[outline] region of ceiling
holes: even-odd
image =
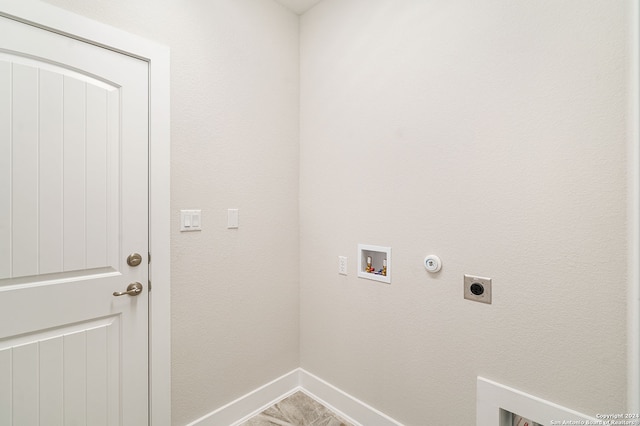
[[[302,14],[314,6],[322,0],[274,0],[276,1],[294,12],[299,15]]]

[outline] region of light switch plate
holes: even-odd
[[[230,229],[235,229],[239,227],[239,210],[237,209],[228,209],[228,221],[227,228]]]
[[[180,231],[183,232],[197,231],[201,231],[201,210],[181,210],[180,223]]]

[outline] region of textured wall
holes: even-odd
[[[49,0],[54,4],[167,45],[171,48],[171,122],[172,288],[173,424],[183,425],[298,367],[299,329],[298,274],[298,17],[271,0],[191,0],[187,1],[153,0]],[[202,208],[204,230],[200,233],[179,233],[179,209]],[[226,208],[240,208],[240,229],[226,230]]]
[[[267,0],[47,0],[53,3],[172,47],[172,196],[173,424],[182,425],[298,366],[298,311],[300,307],[300,365],[408,425],[475,424],[475,376],[481,375],[588,413],[625,411],[626,369],[626,130],[627,0],[485,0],[325,0],[301,18],[301,136],[298,162],[298,18]],[[356,243],[393,246],[393,284],[389,285],[356,278]],[[490,306],[462,300],[462,276],[465,272],[494,278],[494,303]],[[196,235],[176,232],[180,208],[202,208],[204,231]],[[428,275],[420,263],[428,252],[440,255],[445,265],[437,276]],[[232,232],[224,227],[227,207],[240,207],[241,228]],[[349,276],[336,275],[337,255],[349,256]],[[298,165],[300,169],[300,231],[298,235]]]
[[[589,414],[625,411],[626,385],[626,134],[629,1],[591,0],[544,1],[508,0],[325,0],[301,17],[301,197],[301,366],[407,425],[475,424],[475,379],[478,374]],[[391,285],[356,278],[356,244],[392,245],[393,273]],[[462,278],[465,273],[493,277],[493,305],[474,303],[462,298]],[[440,273],[430,276],[421,264],[425,254],[438,254],[445,263]],[[349,256],[349,276],[336,275],[338,255]]]

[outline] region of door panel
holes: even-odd
[[[62,206],[63,194],[63,183],[61,178],[63,171],[63,157],[64,139],[63,124],[59,114],[48,114],[47,111],[54,111],[63,103],[63,74],[40,69],[39,76],[39,140],[47,142],[39,144],[39,158],[47,160],[39,163],[39,219],[39,263],[38,268],[40,274],[58,272],[63,270],[63,251],[60,246],[63,236],[63,210]],[[10,91],[10,85],[6,85]]]
[[[10,73],[12,86],[9,92],[12,100],[11,123],[12,134],[11,155],[12,162],[11,167],[11,209],[12,231],[11,276],[37,275],[37,268],[34,262],[37,257],[37,244],[38,240],[37,227],[33,226],[37,219],[37,207],[38,115],[37,70],[32,68],[14,64]]]
[[[143,61],[38,28],[0,17],[0,425],[139,425],[148,424],[148,270],[146,262],[137,267],[127,266],[126,255],[138,251],[144,258],[148,250],[148,67]],[[145,287],[141,295],[115,297],[112,293],[124,291],[129,283],[138,281]]]
[[[11,273],[11,228],[5,224],[10,223],[11,217],[11,206],[10,201],[11,187],[11,163],[12,159],[11,152],[11,144],[5,142],[0,144],[0,277],[9,277]],[[9,86],[11,65],[6,62],[0,61],[0,141],[11,141],[11,99]]]
[[[0,271],[0,279],[112,266],[107,259],[109,234],[117,234],[117,218],[109,219],[109,215],[118,213],[117,191],[109,191],[118,187],[119,166],[118,161],[107,162],[109,153],[117,161],[119,155],[118,137],[119,121],[119,90],[115,87],[108,88],[96,81],[83,81],[65,74],[64,68],[51,71],[15,63],[20,57],[0,54],[0,63],[5,71],[0,76],[0,84],[5,87],[4,92],[12,101],[7,115],[11,134],[5,150],[10,161],[6,166],[3,193],[10,209],[0,218],[3,228],[11,229],[11,235],[3,246],[3,258],[10,259]],[[109,203],[116,203],[111,211]],[[117,260],[113,249],[112,260]]]
[[[26,424],[60,425],[67,424],[110,425],[119,423],[117,405],[110,404],[108,388],[109,375],[119,371],[117,352],[119,317],[111,317],[89,323],[72,325],[15,339],[10,347],[0,347],[0,368],[11,387],[4,392],[14,397],[12,404],[0,404],[0,413],[9,413],[13,416],[12,423],[0,415],[0,424]],[[111,350],[116,356],[107,356]]]

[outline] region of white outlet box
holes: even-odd
[[[347,275],[347,257],[345,256],[338,256],[338,273],[342,275]]]

